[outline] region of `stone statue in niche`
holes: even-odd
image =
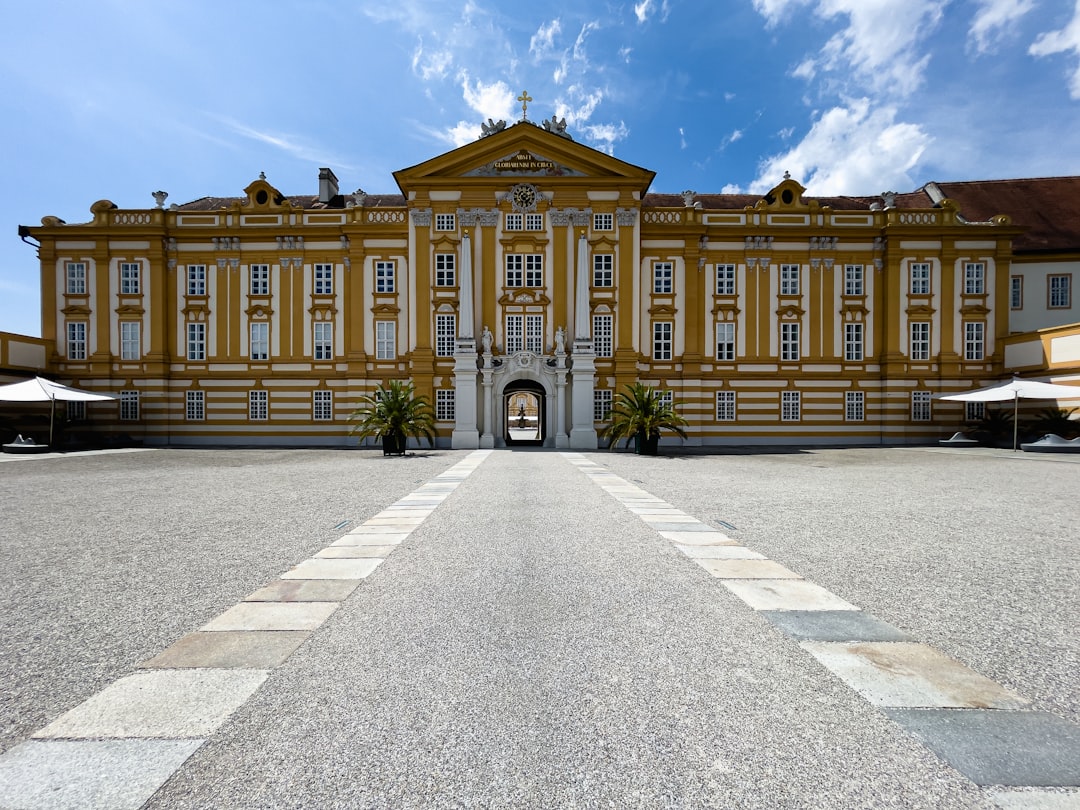
[[[481,339],[484,354],[490,354],[491,352],[493,340],[493,335],[489,328],[485,325],[483,328]]]
[[[565,353],[565,331],[562,326],[557,328],[555,335],[555,354],[560,355]]]

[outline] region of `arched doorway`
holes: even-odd
[[[507,447],[535,446],[542,447],[547,436],[546,413],[546,391],[540,383],[529,380],[518,380],[505,385],[502,396],[502,411],[503,417],[502,434]]]

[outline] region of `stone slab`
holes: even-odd
[[[370,575],[383,560],[379,558],[359,559],[322,559],[312,558],[302,562],[289,571],[282,575],[281,579],[313,579],[342,580],[363,579]]]
[[[663,530],[675,530],[673,531],[685,530],[682,525],[687,524],[706,525],[694,518],[681,512],[659,513],[640,514],[639,517],[644,521],[655,527],[663,527]],[[708,527],[701,530],[712,530],[712,527]]]
[[[426,515],[418,515],[414,516],[398,517],[389,516],[391,517],[375,516],[365,521],[361,526],[378,527],[407,527],[414,528],[424,522]]]
[[[818,585],[804,580],[722,580],[721,584],[755,610],[767,611],[772,610],[859,610],[856,606],[851,604]]]
[[[6,810],[138,810],[203,743],[203,739],[166,740],[118,739],[114,740],[33,740],[24,742],[8,750],[0,759],[0,806]]]
[[[406,533],[363,533],[361,534],[348,534],[331,543],[331,547],[352,546],[385,546],[390,545],[395,546],[400,544],[410,536]]]
[[[145,670],[120,679],[66,713],[33,735],[37,739],[57,738],[80,739],[109,738],[207,738],[260,687],[269,675],[269,670],[239,669],[170,669],[166,670]]]
[[[761,611],[762,615],[786,634],[799,640],[838,642],[892,642],[911,641],[910,637],[893,626],[862,611],[838,610],[799,610],[795,611]]]
[[[171,645],[158,655],[144,662],[140,666],[146,668],[222,668],[271,669],[283,663],[311,634],[306,631],[227,631],[207,632],[201,631],[189,634]]]
[[[311,631],[319,628],[339,606],[339,602],[241,602],[210,621],[200,629],[207,632],[224,631]]]
[[[337,546],[333,545],[320,551],[314,556],[321,559],[362,558],[384,558],[399,546],[393,545],[343,545]]]
[[[348,597],[360,583],[360,579],[352,580],[283,580],[279,579],[247,596],[244,601],[261,602],[327,602],[342,601]]]
[[[382,525],[378,526],[368,525],[362,525],[351,530],[347,536],[365,536],[369,535],[388,536],[399,536],[402,540],[409,535],[416,527],[415,525],[409,525],[405,526],[399,524],[395,525]],[[385,542],[389,543],[394,541],[386,540]]]
[[[375,518],[396,519],[409,519],[418,518],[423,519],[429,516],[434,510],[427,508],[405,509],[388,509],[381,512],[374,516]]]
[[[703,531],[669,531],[665,530],[658,533],[663,537],[681,546],[693,546],[738,545],[737,541],[730,538],[721,532],[715,530]]]
[[[804,641],[799,644],[809,652],[823,665],[874,705],[885,707],[937,707],[1010,709],[1025,707],[1028,702],[991,680],[927,645],[910,642],[855,642],[851,643]]]
[[[803,579],[800,575],[774,561],[766,559],[697,559],[698,564],[715,577],[723,579]]]
[[[759,560],[765,559],[764,555],[743,546],[722,545],[714,546],[701,546],[679,545],[676,547],[687,556],[696,559],[736,559]]]
[[[1080,791],[1057,791],[1027,789],[1029,790],[1004,790],[992,792],[990,798],[1000,810],[1077,810],[1080,806]]]
[[[978,785],[1029,786],[1080,786],[1080,726],[1046,712],[948,709],[886,709],[885,713],[948,763]],[[1074,801],[1080,796],[1073,794]]]

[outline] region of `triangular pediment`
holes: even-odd
[[[656,173],[613,157],[603,152],[548,131],[529,122],[520,122],[417,165],[394,173],[395,179],[406,197],[416,190],[486,185],[503,180],[508,187],[521,182],[532,182],[538,185],[554,181],[587,179],[596,187],[627,187],[644,195]]]

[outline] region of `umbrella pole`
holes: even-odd
[[[1015,452],[1018,447],[1018,406],[1019,396],[1017,393],[1014,397],[1014,436],[1013,451]]]
[[[55,397],[51,397],[50,400],[51,404],[50,415],[50,421],[49,444],[51,449],[53,441],[55,410]]]

